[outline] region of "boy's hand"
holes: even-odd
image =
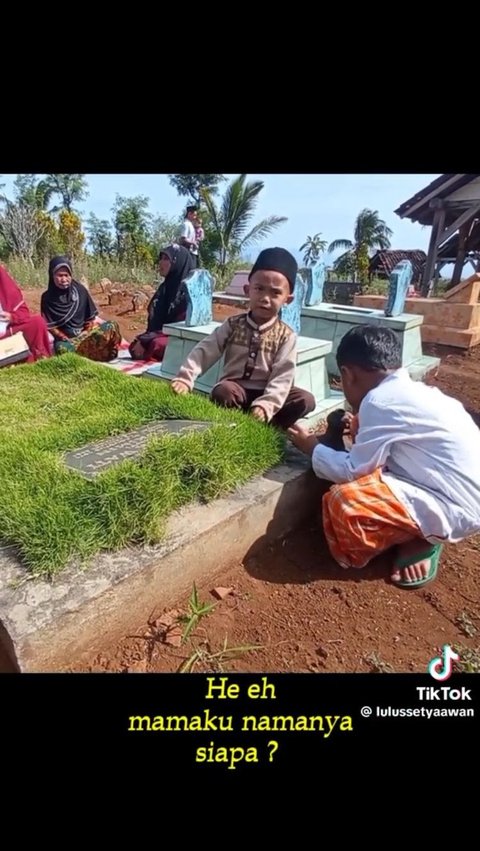
[[[250,414],[255,418],[261,420],[259,421],[267,422],[267,416],[264,410],[261,406],[252,406],[250,409]]]
[[[349,436],[354,443],[358,428],[358,416],[350,412],[346,412],[342,410],[338,410],[331,413],[327,418],[327,428],[325,434],[326,439],[331,441],[335,444],[334,448],[342,448],[340,444],[344,436]]]
[[[304,428],[298,425],[294,425],[286,431],[292,443],[301,451],[306,455],[311,456],[318,443],[316,435],[312,435]]]
[[[358,421],[358,416],[350,412],[334,412],[337,413],[342,413],[341,423],[343,426],[343,436],[348,436],[354,443],[358,430],[359,426]]]
[[[173,380],[170,385],[172,390],[175,394],[184,395],[190,392],[189,388],[184,382],[177,380]]]
[[[346,432],[350,437],[354,444],[359,428],[359,422],[358,415],[350,414],[346,414],[346,417],[349,417],[347,424],[347,430]]]

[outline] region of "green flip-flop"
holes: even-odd
[[[424,560],[430,559],[430,567],[426,576],[420,579],[410,581],[406,580],[402,580],[397,582],[392,580],[394,585],[404,588],[420,588],[434,580],[437,575],[440,558],[443,548],[443,544],[435,544],[425,551],[417,554],[413,557],[416,561],[412,561],[412,556],[403,559],[399,559],[394,562],[394,568],[398,570]]]

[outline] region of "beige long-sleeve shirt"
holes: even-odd
[[[255,400],[255,406],[261,406],[269,422],[282,407],[293,384],[295,374],[297,338],[293,330],[277,317],[258,327],[249,314],[242,314],[228,319],[211,334],[194,347],[180,369],[177,378],[192,389],[196,378],[205,372],[224,355],[224,368],[221,381],[235,381],[246,389],[262,390],[263,394]]]

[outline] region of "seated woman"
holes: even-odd
[[[99,324],[95,323],[98,311],[89,291],[72,277],[72,268],[69,258],[65,256],[56,256],[50,262],[48,288],[41,296],[41,310],[54,340],[55,354],[73,352],[95,361],[107,362],[116,358],[121,340],[121,334],[118,324],[113,321],[106,321]]]
[[[159,274],[164,278],[148,305],[148,320],[146,332],[137,336],[130,345],[129,351],[132,359],[153,359],[162,361],[169,337],[161,332],[164,324],[185,320],[187,303],[185,290],[181,286],[182,282],[194,268],[194,261],[189,251],[180,245],[171,245],[160,252],[158,263]]]
[[[51,353],[48,330],[44,319],[39,315],[32,315],[23,298],[22,293],[18,285],[10,276],[4,268],[0,266],[0,338],[10,336],[18,332],[22,332],[30,350],[30,354],[24,362],[33,362],[39,359],[49,357]]]

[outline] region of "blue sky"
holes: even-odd
[[[427,249],[431,230],[394,215],[394,209],[439,176],[438,174],[249,174],[247,180],[262,180],[265,185],[259,199],[254,222],[271,215],[287,216],[289,221],[282,225],[266,240],[250,250],[250,256],[254,258],[261,248],[278,244],[292,251],[300,261],[299,247],[308,237],[320,232],[329,243],[338,238],[352,238],[355,219],[362,208],[376,209],[393,231],[392,249]],[[111,219],[111,210],[117,194],[124,196],[144,195],[150,198],[150,212],[174,217],[182,213],[186,199],[180,198],[170,185],[166,175],[152,174],[88,174],[89,196],[79,210],[85,219],[92,211],[101,218]],[[10,196],[15,175],[3,175],[0,181],[6,184],[5,193]],[[230,179],[238,175],[225,175]]]

